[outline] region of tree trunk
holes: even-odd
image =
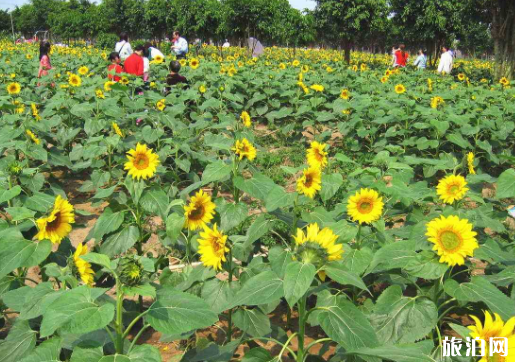
[[[498,78],[503,77],[512,78],[515,74],[515,2],[511,0],[496,0],[490,8],[492,16],[492,21],[491,32],[494,43],[494,52],[496,69],[496,75]]]
[[[345,39],[342,39],[341,44],[341,46],[344,52],[344,59],[347,64],[350,64],[351,42]]]

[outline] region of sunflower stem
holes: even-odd
[[[356,237],[356,245],[358,250],[362,249],[361,248],[361,224],[359,224],[358,227],[358,231]]]
[[[295,235],[295,230],[297,226],[298,218],[297,209],[298,205],[298,201],[299,195],[297,192],[295,197],[293,211],[294,216],[293,221],[291,226],[291,230],[290,234],[293,235]]]
[[[228,276],[229,290],[231,287],[231,285],[233,277],[232,254],[232,248],[229,248],[228,259],[228,265],[229,267]],[[231,342],[232,336],[232,307],[228,312],[228,321],[227,338],[227,342]]]
[[[298,330],[299,330],[298,335],[298,343],[297,358],[297,362],[303,362],[304,358],[304,343],[305,331],[306,313],[306,309],[307,293],[298,301],[298,309],[299,317],[298,321],[299,325]]]
[[[123,352],[124,339],[123,337],[124,333],[123,328],[123,320],[122,316],[123,306],[123,292],[121,289],[121,283],[117,278],[116,285],[117,296],[116,313],[116,323],[115,321],[116,339],[115,347],[117,353],[122,354]]]

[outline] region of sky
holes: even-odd
[[[301,10],[302,10],[306,8],[313,10],[315,6],[315,1],[311,0],[289,0],[290,4],[295,8]],[[4,10],[9,8],[12,9],[16,7],[14,6],[20,6],[24,4],[29,2],[29,0],[0,0],[0,9]]]

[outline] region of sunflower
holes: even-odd
[[[159,156],[151,151],[153,150],[147,147],[147,145],[138,143],[136,149],[132,149],[127,152],[127,157],[128,161],[125,163],[124,168],[125,170],[129,170],[129,174],[135,179],[143,178],[145,180],[151,177],[153,177],[156,172],[156,169],[159,164]]]
[[[279,66],[280,69],[282,70],[286,69],[286,64],[282,63],[280,63]]]
[[[367,65],[363,63],[360,65],[360,71],[366,71],[367,69]]]
[[[236,140],[235,144],[232,149],[239,158],[240,161],[245,157],[250,161],[254,160],[256,156],[257,152],[255,147],[245,138],[244,138],[240,141],[241,140]]]
[[[458,76],[457,76],[460,81],[466,80],[465,79],[466,77],[464,73],[459,73]]]
[[[337,244],[338,235],[335,235],[333,231],[326,227],[321,230],[315,222],[307,226],[306,234],[301,228],[297,229],[297,234],[293,236],[296,245],[295,250],[296,253],[301,260],[306,263],[311,263],[319,267],[327,262],[341,259],[341,255],[343,254],[343,248],[342,244]]]
[[[117,83],[113,81],[106,81],[104,84],[104,90],[106,91],[110,91],[112,90],[111,86]]]
[[[479,247],[475,236],[478,234],[472,230],[472,226],[467,219],[460,219],[456,216],[452,215],[448,217],[442,216],[431,221],[427,225],[427,231],[426,235],[431,243],[435,244],[433,248],[440,257],[440,263],[446,263],[450,266],[459,265],[463,265],[466,256],[473,256],[473,251]]]
[[[510,82],[506,77],[502,77],[499,81],[499,83],[503,85],[503,86],[507,86],[511,83]]]
[[[392,75],[392,71],[388,69],[385,71],[385,75],[386,77],[390,77]]]
[[[353,65],[352,68],[353,71],[356,72],[358,71],[358,66],[357,65]]]
[[[8,93],[11,95],[15,95],[20,93],[21,89],[21,85],[19,83],[15,82],[11,83],[9,83],[6,88]]]
[[[104,99],[105,99],[105,96],[101,89],[96,89],[95,93],[97,98]]]
[[[193,58],[189,60],[189,66],[193,69],[197,69],[199,67],[200,63],[198,59],[194,58]]]
[[[331,73],[335,70],[331,67],[329,65],[326,69],[326,71],[329,73]]]
[[[237,70],[235,68],[231,68],[227,71],[227,75],[230,77],[233,77],[236,73],[237,75]]]
[[[244,126],[248,128],[252,126],[251,119],[251,118],[248,112],[244,111],[243,111],[240,116],[240,118],[242,121],[244,125]]]
[[[340,97],[341,99],[348,100],[350,97],[350,93],[348,89],[343,89],[341,92]]]
[[[469,189],[466,187],[467,183],[464,177],[460,175],[450,175],[440,180],[437,186],[437,193],[440,197],[440,198],[444,203],[451,204],[455,201],[461,200]]]
[[[436,96],[431,98],[431,104],[430,102],[431,108],[436,109],[440,106],[439,105],[443,104],[444,102],[443,98]]]
[[[384,76],[380,78],[381,83],[383,83],[383,84],[387,82],[389,78],[390,77]]]
[[[199,88],[199,92],[202,94],[204,94],[206,91],[206,87],[203,85],[202,84]]]
[[[83,76],[84,76],[89,72],[89,68],[85,66],[81,66],[78,70],[78,73]]]
[[[15,100],[12,104],[16,106],[15,113],[18,114],[23,114],[25,110],[25,105],[19,101],[17,100]]]
[[[112,127],[115,133],[122,138],[124,137],[124,135],[120,128],[116,122],[112,122]]]
[[[515,357],[515,336],[514,332],[515,324],[515,317],[511,318],[505,323],[497,313],[494,313],[495,321],[488,311],[484,311],[485,317],[484,323],[482,323],[480,319],[472,315],[469,316],[475,321],[476,325],[468,326],[470,337],[474,338],[478,338],[484,342],[485,348],[485,353],[483,358],[478,362],[487,362],[491,361],[502,362],[513,362]],[[491,356],[488,350],[490,342],[490,338],[508,338],[508,352],[506,358],[497,354],[497,353]],[[490,359],[485,356],[494,357]]]
[[[311,89],[317,92],[323,92],[325,88],[323,88],[325,87],[319,84],[315,84],[311,86],[310,85],[310,89]]]
[[[164,60],[164,58],[162,56],[158,55],[152,59],[152,62],[155,64],[161,64]]]
[[[297,181],[297,192],[303,194],[312,199],[313,199],[317,191],[321,190],[321,173],[320,168],[315,167],[311,167],[303,170],[303,175]]]
[[[311,142],[310,147],[307,151],[307,162],[310,167],[323,169],[328,163],[327,156],[328,152],[324,150],[328,145],[316,141]]]
[[[222,266],[222,262],[226,262],[226,258],[225,254],[229,252],[229,248],[226,246],[227,236],[217,229],[217,225],[216,222],[211,230],[207,225],[204,225],[204,231],[200,233],[198,252],[200,255],[200,259],[204,266],[213,268],[216,270],[221,270]]]
[[[75,223],[74,208],[69,202],[59,195],[55,198],[53,209],[49,215],[41,218],[36,221],[38,232],[36,236],[39,240],[49,239],[53,243],[59,244],[63,238],[67,236],[71,231],[73,227],[69,224]]]
[[[470,152],[467,155],[467,162],[469,174],[476,174],[474,167],[474,160],[475,158],[474,153]]]
[[[30,137],[35,144],[39,145],[40,143],[40,141],[34,133],[29,130],[26,130],[26,134]]]
[[[397,84],[394,89],[397,94],[401,94],[405,93],[406,89],[403,84]]]
[[[360,224],[364,223],[369,224],[379,219],[382,213],[384,205],[382,198],[376,191],[372,189],[365,188],[360,190],[348,199],[347,212],[353,221],[357,221]]]
[[[193,231],[199,229],[203,227],[213,219],[215,211],[215,205],[212,201],[211,197],[207,194],[202,191],[204,190],[200,190],[190,199],[190,203],[184,207],[185,213],[185,222],[184,226]]]
[[[122,76],[119,82],[124,85],[128,85],[129,84],[129,80],[128,77],[124,76]]]
[[[296,59],[296,60],[293,61],[292,64],[294,67],[298,67],[300,65],[300,61]]]
[[[80,77],[81,76],[79,76],[75,74],[70,74],[68,82],[70,86],[77,87],[81,86],[82,81]]]
[[[303,65],[301,68],[303,73],[307,73],[310,69],[311,68],[307,65]]]
[[[163,99],[159,100],[156,104],[156,108],[160,111],[163,111],[164,110],[166,106],[165,101],[165,99]]]
[[[182,68],[183,67],[184,67],[187,63],[186,59],[182,58],[184,59],[180,59],[179,62]]]
[[[86,255],[88,251],[88,246],[81,243],[78,245],[73,257],[74,264],[83,283],[91,287],[94,285],[94,271],[93,271],[90,263],[85,261],[86,260],[81,259],[81,256]]]

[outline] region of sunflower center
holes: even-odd
[[[204,212],[204,207],[201,205],[195,205],[195,209],[190,212],[189,217],[192,220],[196,220],[194,221],[200,220],[203,218],[205,211]]]
[[[305,187],[309,188],[309,186],[310,188],[313,182],[313,179],[311,175],[306,175],[305,178]]]
[[[61,223],[61,213],[59,212],[55,214],[55,219],[51,222],[47,224],[47,231],[51,231],[49,232],[55,231],[58,229]]]
[[[458,193],[459,189],[460,188],[456,185],[451,185],[449,188],[449,193],[454,194]]]
[[[372,203],[368,200],[364,200],[360,202],[359,201],[358,208],[359,212],[363,214],[367,214],[371,212],[373,207]]]
[[[138,154],[134,160],[133,162],[134,166],[135,167],[139,170],[146,170],[149,164],[149,159],[147,155],[143,154]]]
[[[440,240],[441,239],[442,244],[447,251],[451,251],[457,248],[461,244],[461,240],[459,236],[452,231],[446,231],[441,234]]]

